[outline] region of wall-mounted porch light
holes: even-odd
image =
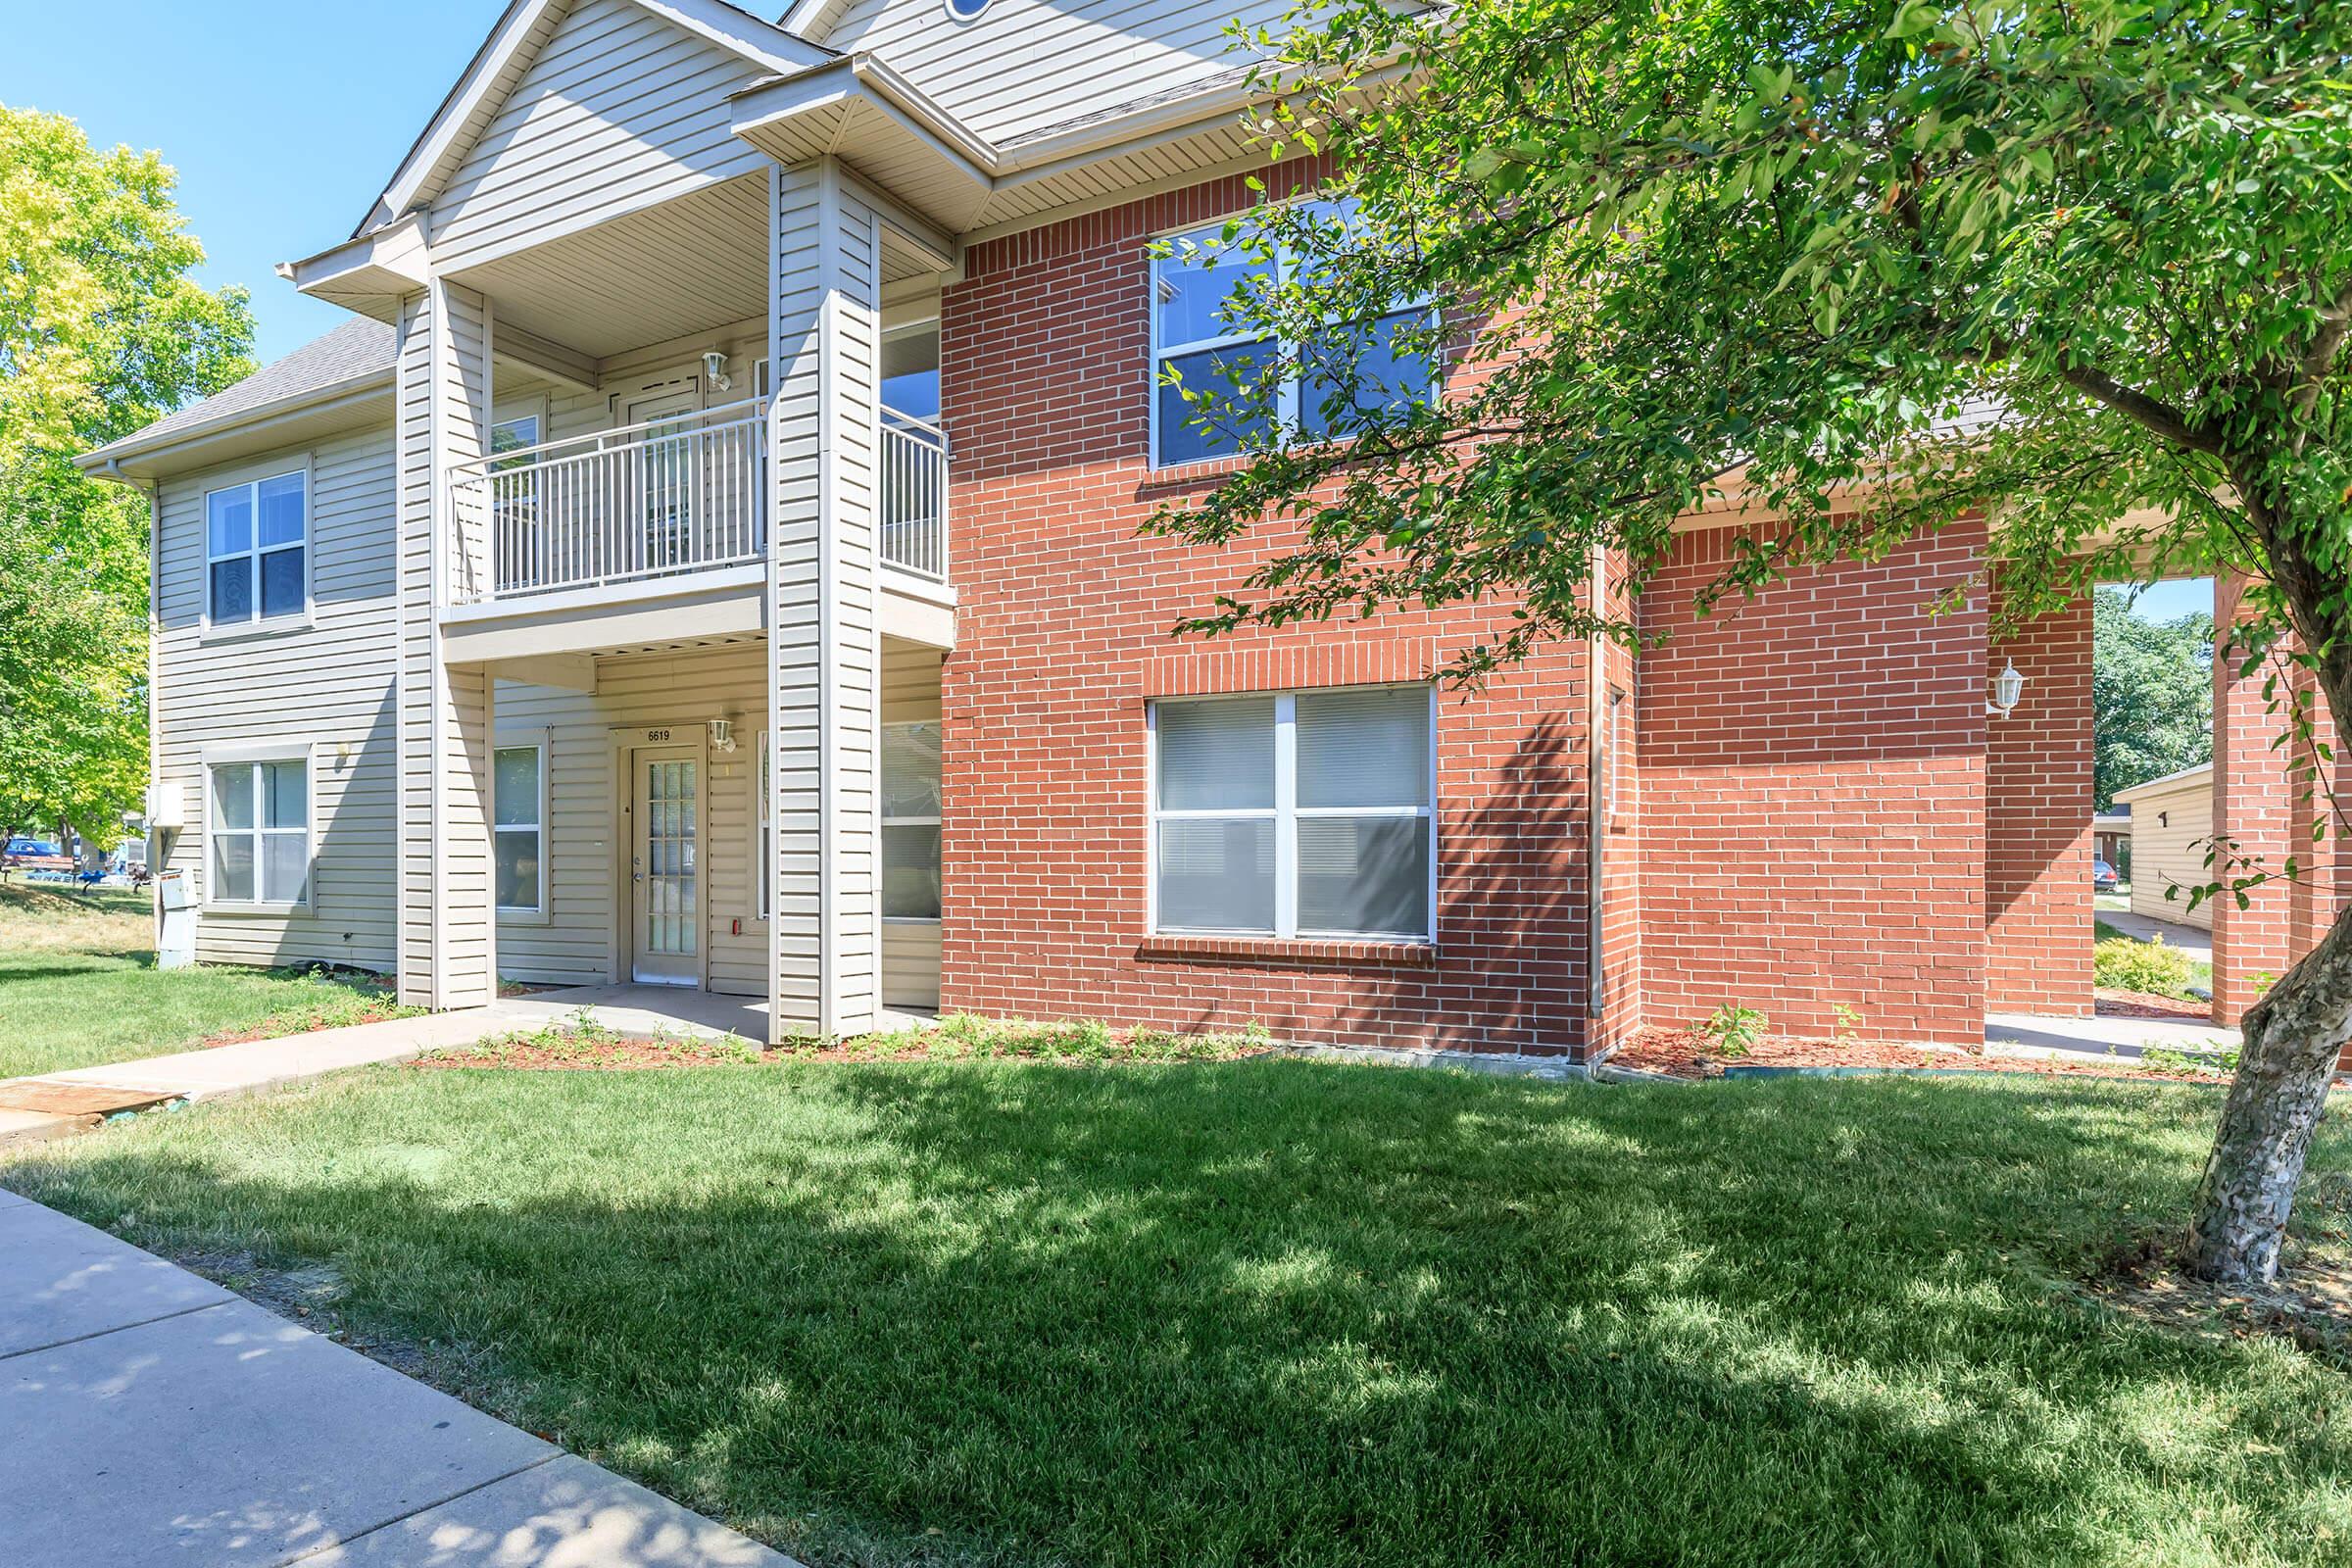
[[[2015,667],[2013,660],[1992,682],[1992,691],[1987,707],[1988,715],[2007,718],[2021,699],[2026,677]]]
[[[732,720],[719,716],[709,721],[710,747],[714,752],[731,753],[735,748],[732,730]]]
[[[720,391],[731,390],[732,382],[726,371],[728,357],[724,352],[713,350],[705,353],[701,358],[709,384]]]

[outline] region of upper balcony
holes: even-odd
[[[645,585],[661,593],[682,585],[666,579],[761,564],[767,545],[769,400],[757,399],[493,454],[449,469],[452,603],[465,606],[520,602],[570,592]],[[934,584],[947,582],[948,442],[937,424],[885,408],[880,442],[878,553],[882,564]]]

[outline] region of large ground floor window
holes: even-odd
[[[311,851],[309,763],[306,757],[214,762],[209,777],[209,868],[208,903],[288,906],[308,904]]]
[[[1414,684],[1158,702],[1152,706],[1153,927],[1160,932],[1428,940],[1434,937],[1433,692]]]

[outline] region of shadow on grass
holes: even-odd
[[[2186,1198],[2211,1102],[2150,1090],[1866,1083],[1595,1091],[1277,1060],[1209,1067],[1078,1071],[1043,1067],[715,1068],[658,1074],[380,1073],[275,1103],[187,1114],[15,1167],[9,1184],[102,1223],[135,1212],[134,1240],[336,1264],[352,1324],[421,1347],[460,1392],[819,1563],[1704,1563],[2297,1561],[2340,1501],[2350,1451],[2328,1420],[2352,1379],[2272,1345],[2214,1348],[2130,1325],[2068,1289],[2078,1264]]]

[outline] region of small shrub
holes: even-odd
[[[1832,1003],[1834,1020],[1833,1039],[1841,1043],[1858,1038],[1862,1022],[1862,1014],[1859,1009],[1841,1003]]]
[[[2125,937],[2103,940],[2094,944],[2094,984],[2099,987],[2188,999],[2188,987],[2194,975],[2194,961],[2183,952],[2166,946],[2160,937],[2147,943]]]
[[[1710,1017],[1694,1026],[1696,1032],[1714,1042],[1721,1054],[1728,1056],[1744,1056],[1764,1035],[1769,1021],[1765,1015],[1754,1009],[1727,1004],[1718,1007]]]

